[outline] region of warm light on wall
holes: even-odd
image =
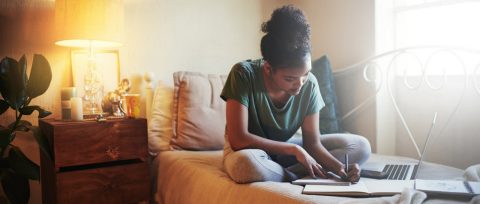
[[[87,47],[92,46],[96,48],[115,47],[121,46],[123,41],[124,19],[124,9],[123,0],[56,0],[55,9],[56,33],[57,45],[71,47]]]
[[[99,49],[114,48],[120,47],[123,41],[124,17],[124,9],[123,0],[57,0],[55,6],[56,44],[60,46],[86,48],[88,49],[87,67],[83,77],[84,81],[84,89],[85,93],[83,97],[85,101],[84,110],[84,114],[102,114],[102,109],[100,105],[104,89],[102,76],[97,68],[97,58],[95,51]],[[74,75],[74,79],[78,77]]]

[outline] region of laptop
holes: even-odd
[[[419,160],[417,163],[411,162],[413,163],[404,163],[406,162],[399,163],[395,163],[391,162],[387,163],[381,162],[368,162],[362,165],[362,169],[376,171],[386,172],[388,175],[386,180],[414,180],[416,177],[418,169],[422,162],[428,145],[429,140],[432,134],[432,130],[433,130],[436,123],[437,112],[435,112],[426,140]]]

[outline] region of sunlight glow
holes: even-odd
[[[396,47],[400,47],[424,45],[447,45],[480,49],[480,26],[477,25],[480,18],[480,1],[458,1],[458,3],[442,4],[433,5],[422,7],[414,7],[410,9],[397,9],[395,17],[396,21],[395,35]]]
[[[389,32],[383,33],[377,33],[377,49],[383,51],[409,47],[428,46],[437,45],[455,48],[462,48],[476,50],[480,50],[480,26],[477,25],[480,18],[480,1],[468,0],[432,0],[428,1],[398,0],[391,0],[391,4],[387,4],[383,7],[387,14],[377,15],[377,22],[383,23],[377,27],[386,27]],[[467,53],[452,52],[447,50],[429,50],[424,53],[413,53],[423,60],[418,60],[411,56],[411,53],[405,53],[406,56],[399,56],[396,62],[396,75],[410,76],[431,75],[439,76],[466,75],[476,75],[475,68],[479,63],[476,56],[469,57]],[[387,1],[377,1],[377,3],[384,3]]]

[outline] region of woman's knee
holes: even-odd
[[[268,155],[262,150],[256,149],[246,149],[233,152],[224,158],[224,166],[225,170],[232,180],[238,183],[248,183],[262,181],[282,181],[283,177],[283,168],[276,163],[272,165],[273,161],[270,160]]]
[[[248,152],[245,150],[239,150],[241,151],[236,151],[229,154],[224,159],[224,166],[225,170],[227,173],[231,178],[233,180],[238,183],[246,183],[250,180],[246,178],[249,174],[247,171],[251,171],[253,164]]]
[[[370,156],[371,152],[371,147],[369,142],[365,137],[357,135],[355,135],[356,137],[356,143],[355,154],[357,155],[358,159],[357,163],[362,164],[367,161]]]
[[[371,149],[369,141],[365,137],[357,135],[351,134],[329,134],[324,136],[323,140],[322,138],[322,143],[333,156],[340,160],[343,160],[345,154],[349,154],[349,160],[350,162],[362,164],[368,159],[371,153]]]

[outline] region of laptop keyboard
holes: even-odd
[[[384,166],[383,172],[388,172],[388,177],[385,179],[390,180],[407,180],[406,176],[411,165],[395,164],[388,164]],[[415,165],[414,171],[412,175],[415,175],[415,173],[417,165]],[[407,178],[410,179],[414,179],[412,178]]]

